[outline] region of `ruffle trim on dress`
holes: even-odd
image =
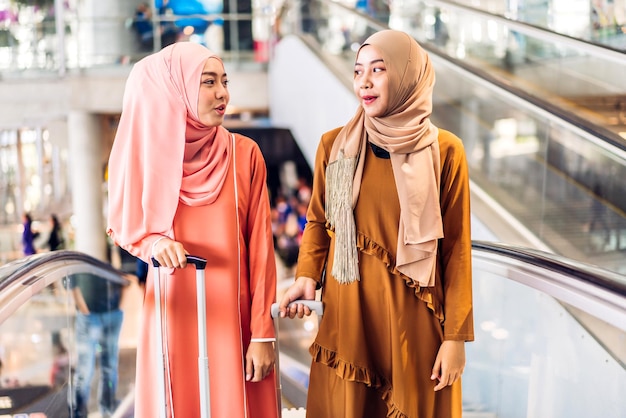
[[[360,251],[373,256],[377,258],[383,262],[390,273],[401,277],[405,282],[406,286],[413,289],[416,297],[426,303],[428,307],[439,321],[443,322],[444,316],[442,306],[434,303],[435,299],[431,289],[427,287],[421,287],[409,277],[401,273],[396,267],[395,258],[384,248],[370,238],[357,231],[357,247]]]
[[[361,383],[374,388],[381,393],[381,398],[387,405],[389,411],[387,417],[390,418],[408,418],[408,416],[401,412],[392,401],[392,387],[384,378],[364,367],[355,365],[338,358],[337,353],[333,351],[321,346],[315,341],[309,349],[314,362],[320,363],[334,369],[337,375],[344,380]]]

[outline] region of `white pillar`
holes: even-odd
[[[79,28],[78,42],[79,48],[79,63],[81,67],[87,67],[95,65],[117,63],[136,49],[136,42],[132,29],[126,27],[126,19],[133,19],[136,5],[134,1],[118,0],[85,0],[79,3],[78,12],[82,19]]]
[[[476,115],[480,115],[480,101],[475,98],[467,98],[463,100],[462,107],[468,110],[467,116],[460,119],[460,131],[457,133],[463,142],[466,153],[469,157],[473,153],[474,149],[481,137],[481,128]]]
[[[46,195],[44,186],[45,186],[44,163],[45,155],[44,157],[43,140],[43,130],[40,126],[35,129],[35,133],[37,160],[38,161],[37,168],[37,175],[39,178],[39,187],[38,191],[39,195],[39,200],[37,204],[37,211],[41,213],[49,203],[48,197]]]
[[[102,159],[102,138],[99,121],[96,115],[78,111],[71,111],[68,115],[68,143],[72,193],[72,201],[75,232],[75,242],[74,249],[105,261],[107,260],[107,247],[103,209],[103,175],[101,163]]]
[[[56,36],[57,42],[56,49],[58,73],[59,77],[64,77],[66,73],[66,59],[65,36],[65,25],[66,27],[64,12],[64,5],[62,0],[55,0],[54,3]]]

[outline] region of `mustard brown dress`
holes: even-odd
[[[341,127],[323,135],[317,152],[312,196],[295,277],[306,276],[323,282],[322,298],[325,310],[316,339],[310,348],[312,362],[306,416],[313,418],[362,418],[367,417],[418,418],[461,418],[461,380],[437,392],[433,390],[436,383],[430,379],[438,350],[444,340],[473,341],[470,217],[470,197],[467,166],[462,142],[454,134],[440,129],[438,138],[441,158],[440,202],[443,222],[444,238],[439,240],[435,287],[421,288],[394,268],[400,208],[390,160],[376,156],[368,142],[360,193],[354,211],[357,234],[360,280],[349,284],[339,284],[331,275],[334,246],[333,234],[325,217],[325,172],[333,143]]]

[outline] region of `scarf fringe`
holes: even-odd
[[[356,244],[356,230],[352,205],[353,179],[357,161],[356,157],[346,158],[340,155],[338,159],[327,166],[326,211],[326,218],[335,230],[335,245],[333,259],[333,267],[331,273],[340,284],[348,284],[360,280],[358,261],[358,250]]]

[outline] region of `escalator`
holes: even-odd
[[[467,365],[463,379],[464,418],[511,417],[621,417],[626,409],[626,300],[626,277],[618,274],[546,252],[476,240],[473,244],[473,262],[476,341],[467,344]],[[3,363],[0,390],[0,415],[8,417],[64,418],[68,416],[67,401],[72,389],[72,376],[77,369],[74,327],[75,309],[73,300],[64,284],[69,275],[89,272],[113,283],[124,283],[119,273],[108,265],[81,253],[70,251],[60,251],[32,256],[0,267],[0,357]],[[315,319],[279,320],[279,335],[285,406],[304,406],[308,376],[307,348],[316,332]],[[117,396],[121,404],[113,417],[133,417],[134,350],[120,342],[120,373]],[[131,311],[126,307],[122,334],[138,334],[139,330]],[[67,350],[66,362],[60,363],[53,345],[61,341]],[[98,417],[96,402],[90,404],[90,417]],[[52,371],[64,376],[63,380],[50,381]]]

